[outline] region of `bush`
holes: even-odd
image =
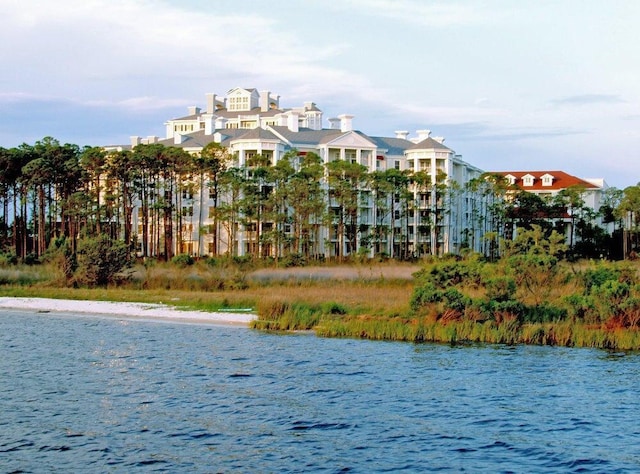
[[[191,255],[184,253],[183,254],[179,254],[174,256],[171,261],[174,264],[182,268],[193,265],[195,261]]]
[[[342,305],[338,303],[334,302],[327,302],[322,305],[322,311],[324,314],[337,315],[343,315],[347,314],[347,309]]]
[[[440,290],[431,282],[428,282],[415,288],[411,297],[410,306],[413,311],[418,311],[425,306],[442,301],[444,293]]]
[[[523,322],[530,323],[542,323],[557,322],[566,320],[568,314],[566,309],[553,306],[547,304],[543,304],[526,308],[526,310],[523,315]]]
[[[283,257],[282,261],[282,265],[287,268],[294,267],[301,267],[306,265],[306,260],[304,254],[295,253],[291,253]]]
[[[130,265],[131,261],[129,252],[124,242],[110,239],[108,235],[103,234],[97,237],[85,239],[79,241],[77,255],[78,267],[75,274],[76,281],[81,284],[92,287],[97,286],[105,286],[114,281],[116,274]]]
[[[0,254],[0,267],[3,267],[15,265],[18,263],[18,259],[16,255],[15,254],[1,253]]]
[[[41,263],[38,258],[38,256],[34,253],[29,253],[24,257],[23,262],[24,264],[29,265],[36,265]]]
[[[486,279],[484,283],[486,288],[486,294],[488,299],[500,302],[508,301],[513,299],[517,288],[515,280],[512,278],[503,276]]]
[[[617,281],[619,277],[620,273],[611,266],[598,266],[593,269],[588,269],[582,273],[582,278],[585,288],[585,294],[590,294],[593,288],[599,287],[608,281]]]

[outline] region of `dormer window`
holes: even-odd
[[[547,173],[541,177],[543,186],[552,186],[554,178],[554,176]]]
[[[522,177],[524,187],[525,186],[533,186],[535,178],[531,174],[527,174]]]
[[[511,175],[512,174],[507,174],[505,177],[509,184],[510,185],[514,185],[516,180],[515,176]]]

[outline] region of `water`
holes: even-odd
[[[279,336],[235,328],[2,311],[0,315],[0,472],[330,472],[640,472],[640,355],[614,354],[596,350],[535,347],[417,345],[349,340],[323,339],[308,335]]]

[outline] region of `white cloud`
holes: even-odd
[[[206,78],[245,77],[257,84],[235,84],[249,87],[261,83],[313,84],[326,88],[328,84],[342,84],[346,89],[362,85],[362,78],[328,66],[322,66],[318,63],[348,50],[348,44],[338,42],[316,46],[311,43],[298,41],[294,34],[271,19],[249,14],[238,16],[213,10],[209,13],[189,10],[152,0],[68,0],[42,3],[32,0],[24,0],[7,4],[3,12],[9,27],[0,31],[0,42],[10,43],[11,39],[20,38],[19,47],[2,51],[3,61],[16,67],[0,73],[0,82],[5,89],[26,92],[40,90],[47,84],[65,95],[94,97],[101,92],[121,98],[127,94],[146,95],[145,93],[173,95],[178,88],[183,96],[194,83],[202,84]]]
[[[358,9],[359,13],[380,16],[391,19],[399,20],[408,23],[434,27],[444,27],[486,23],[492,19],[486,12],[477,8],[477,4],[466,4],[451,1],[431,2],[426,2],[422,0],[343,0],[342,5]]]

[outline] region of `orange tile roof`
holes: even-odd
[[[540,171],[492,171],[491,174],[498,174],[503,176],[512,175],[515,179],[515,185],[524,190],[529,191],[557,191],[578,185],[585,187],[587,189],[599,189],[596,185],[580,178],[570,175],[566,172],[555,170],[544,170]],[[541,177],[547,174],[553,176],[553,180],[551,186],[543,186]],[[523,176],[530,175],[534,177],[534,181],[532,186],[525,186],[523,182]]]

